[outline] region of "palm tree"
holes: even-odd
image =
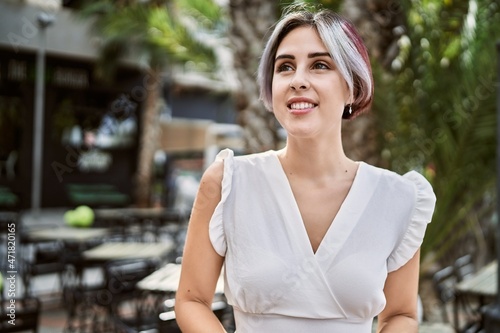
[[[138,206],[148,206],[150,201],[151,183],[153,170],[153,157],[157,147],[159,127],[159,103],[161,95],[162,79],[162,74],[168,65],[187,61],[204,62],[208,68],[214,59],[212,51],[201,44],[181,22],[186,1],[179,1],[179,6],[176,1],[158,0],[145,2],[137,0],[119,1],[102,0],[88,2],[81,12],[82,16],[95,20],[95,29],[103,39],[101,62],[100,68],[104,77],[110,77],[109,72],[116,68],[116,60],[134,52],[147,65],[143,92],[145,92],[141,124],[137,170],[135,180],[135,201]],[[217,15],[217,7],[207,2],[204,8],[213,15]],[[193,5],[192,8],[200,8]],[[188,3],[197,2],[193,0]]]
[[[373,0],[344,0],[339,9],[341,13],[351,20],[361,35],[369,51],[374,72],[375,86],[375,96],[378,97],[378,75],[386,72],[392,61],[397,55],[399,51],[397,43],[399,37],[397,31],[402,29],[404,14],[402,8],[396,1],[390,0],[377,1]],[[372,111],[352,121],[347,121],[343,128],[344,147],[352,159],[363,160],[375,165],[388,166],[382,157],[383,145],[382,135],[379,124],[381,115],[380,104],[374,103]]]
[[[229,36],[233,52],[234,67],[239,81],[239,88],[234,90],[235,107],[238,113],[239,124],[243,127],[247,152],[256,152],[276,148],[278,142],[277,125],[274,116],[265,109],[259,99],[259,92],[255,76],[260,56],[264,46],[265,40],[270,28],[275,21],[278,9],[277,2],[262,0],[229,0],[229,7],[230,25]]]
[[[391,63],[391,71],[384,74],[378,84],[384,95],[377,100],[378,107],[384,106],[383,127],[387,161],[394,170],[405,171],[413,167],[425,174],[431,182],[438,199],[433,221],[429,226],[422,249],[423,255],[436,260],[446,260],[446,256],[457,257],[460,251],[468,251],[461,242],[466,238],[472,238],[476,250],[482,251],[477,257],[485,257],[485,234],[491,225],[491,217],[493,213],[495,149],[496,145],[495,134],[495,42],[500,36],[500,10],[495,0],[471,0],[467,2],[437,1],[404,1],[403,6],[406,22],[404,32],[399,38],[399,54]]]

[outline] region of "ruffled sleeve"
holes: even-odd
[[[223,176],[221,190],[221,199],[216,207],[209,223],[209,238],[216,252],[221,256],[225,256],[226,250],[227,248],[223,220],[223,215],[224,205],[228,197],[231,190],[233,169],[233,160],[234,154],[232,150],[228,149],[223,149],[216,157],[216,161],[224,161]]]
[[[397,270],[411,259],[422,243],[427,225],[431,221],[435,206],[436,197],[430,184],[423,176],[415,171],[412,171],[405,174],[403,177],[411,182],[415,187],[415,201],[413,210],[408,228],[400,243],[390,256],[387,263],[389,272]]]

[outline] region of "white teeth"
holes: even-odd
[[[304,109],[313,108],[314,106],[315,105],[311,103],[301,102],[299,103],[292,103],[290,106],[291,109]]]

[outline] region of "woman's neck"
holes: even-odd
[[[340,141],[328,143],[323,142],[319,143],[306,140],[299,140],[288,139],[286,147],[279,151],[278,155],[281,163],[288,176],[292,175],[304,178],[313,179],[319,181],[335,179],[342,179],[346,177],[353,177],[357,169],[357,163],[348,158],[344,152]]]

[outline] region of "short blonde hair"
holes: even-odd
[[[352,118],[369,109],[373,99],[374,86],[372,72],[369,58],[366,48],[358,32],[352,23],[338,14],[326,9],[315,13],[308,10],[302,9],[285,14],[277,24],[268,41],[262,55],[259,66],[257,78],[260,88],[260,97],[267,109],[272,111],[272,84],[276,52],[283,38],[291,31],[298,27],[309,26],[314,28],[328,50],[340,73],[347,83],[352,99],[352,115],[344,111],[344,118]]]

